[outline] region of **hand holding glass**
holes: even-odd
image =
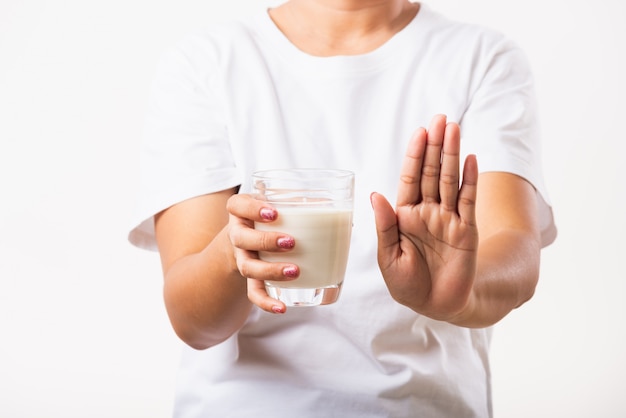
[[[354,173],[343,170],[319,169],[277,169],[257,172],[253,174],[253,186],[256,198],[266,201],[277,209],[278,217],[275,221],[267,223],[255,223],[255,229],[262,231],[276,231],[291,235],[295,240],[296,246],[289,252],[259,252],[259,256],[262,260],[270,262],[286,262],[296,264],[300,271],[299,277],[291,281],[266,281],[265,286],[269,295],[284,302],[288,306],[312,306],[334,303],[338,300],[346,269],[351,238],[354,185]]]

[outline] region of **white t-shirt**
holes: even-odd
[[[350,257],[341,297],[336,304],[312,308],[290,308],[285,315],[271,315],[256,309],[238,333],[220,345],[200,352],[185,346],[178,383],[176,417],[262,417],[274,415],[308,417],[491,417],[490,380],[488,350],[491,329],[466,329],[424,317],[392,301],[376,263],[376,234],[369,196],[375,190],[395,202],[400,166],[410,136],[417,127],[427,126],[433,115],[441,113],[460,123],[463,154],[476,153],[480,171],[505,171],[521,175],[535,186],[541,215],[544,245],[551,243],[556,233],[542,176],[540,142],[532,79],[527,61],[518,47],[495,31],[446,19],[423,4],[415,19],[385,44],[369,54],[320,58],[307,55],[291,44],[265,14],[189,36],[165,55],[158,68],[147,118],[142,165],[142,184],[130,241],[137,246],[155,250],[153,215],[182,200],[240,185],[243,193],[250,191],[250,174],[257,169],[296,167],[344,168],[356,172],[355,213]]]

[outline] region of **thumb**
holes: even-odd
[[[388,266],[397,258],[399,242],[399,234],[396,214],[393,208],[386,198],[375,192],[370,195],[371,204],[374,212],[376,228],[378,240],[378,258],[379,266],[383,269]]]

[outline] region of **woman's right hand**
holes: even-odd
[[[258,259],[258,251],[286,252],[295,245],[292,237],[282,233],[254,231],[254,222],[271,222],[279,216],[275,209],[249,195],[239,195],[236,188],[187,199],[168,208],[155,216],[155,231],[164,274],[164,301],[172,325],[178,336],[190,346],[196,349],[204,349],[223,342],[241,328],[249,317],[251,304],[255,304],[270,312],[283,312],[286,308],[283,304],[270,298],[264,291],[263,280],[288,280],[298,274],[297,267],[286,263],[268,263]]]
[[[228,236],[232,245],[237,267],[241,275],[247,279],[248,298],[253,303],[265,311],[272,313],[283,313],[287,310],[284,303],[269,296],[265,290],[264,280],[281,281],[292,280],[298,277],[299,273],[298,266],[292,263],[268,262],[259,259],[258,251],[279,252],[286,252],[292,250],[296,244],[293,237],[285,233],[260,231],[254,229],[254,222],[274,222],[279,215],[275,208],[263,201],[259,200],[248,194],[235,194],[228,199],[227,210],[229,214],[228,231]]]

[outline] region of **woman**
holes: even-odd
[[[147,122],[143,159],[143,183],[131,243],[160,251],[164,276],[164,300],[174,330],[187,345],[179,379],[175,415],[180,417],[289,415],[311,417],[491,416],[488,350],[491,326],[532,297],[539,274],[540,249],[556,237],[542,176],[537,116],[531,75],[522,51],[497,32],[448,20],[422,4],[401,0],[290,0],[266,13],[189,36],[163,58],[156,75]],[[289,308],[266,294],[262,280],[293,280],[299,273],[297,264],[262,262],[257,251],[292,251],[299,243],[286,234],[255,232],[253,222],[272,222],[280,213],[250,196],[250,173],[262,168],[321,167],[350,169],[356,173],[354,226],[350,258],[341,297],[336,304],[313,308]]]

